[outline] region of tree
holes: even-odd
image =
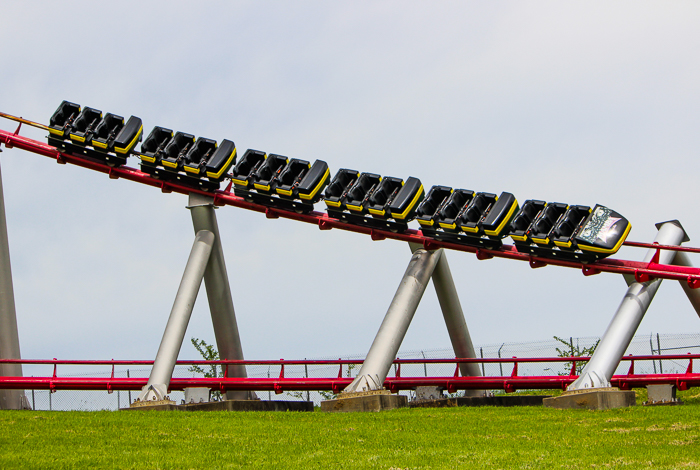
[[[557,336],[552,337],[567,347],[566,349],[555,348],[559,357],[584,357],[593,355],[593,354],[599,343],[600,339],[597,340],[593,346],[581,348],[578,344],[574,347],[572,338],[567,341]],[[566,367],[566,372],[560,372],[559,375],[569,375],[574,361],[564,363]],[[576,363],[576,375],[580,375],[581,371],[585,367],[585,363],[580,361]]]
[[[200,354],[205,361],[215,361],[220,360],[220,356],[215,346],[207,343],[203,340],[200,340],[196,338],[191,338],[191,342],[195,348]],[[200,374],[207,378],[215,378],[224,376],[225,365],[223,365],[219,368],[217,364],[208,364],[208,370],[198,365],[193,365],[187,369],[188,371]],[[210,401],[219,401],[222,399],[220,391],[212,391],[210,394]]]

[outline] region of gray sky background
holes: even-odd
[[[656,222],[679,218],[696,246],[700,236],[696,204],[700,116],[700,5],[696,2],[198,2],[1,2],[0,110],[46,123],[62,99],[143,120],[146,134],[155,124],[211,138],[234,140],[241,155],[247,147],[330,164],[332,173],[344,167],[398,177],[418,176],[427,188],[436,184],[490,192],[512,191],[521,202],[530,198],[584,205],[604,204],[624,214],[634,224],[629,240],[653,241]],[[154,358],[194,237],[185,197],[67,165],[23,151],[2,149],[2,169],[22,352],[24,358]],[[396,241],[373,242],[367,237],[285,220],[267,220],[263,215],[229,207],[217,211],[245,355],[250,359],[334,356],[367,352],[411,255],[408,246]],[[533,270],[525,263],[503,260],[477,261],[473,254],[447,253],[474,343],[484,344],[603,334],[626,289],[623,279],[611,273],[585,278],[579,271],[555,267]],[[640,328],[638,334],[697,332],[700,322],[676,283],[665,281]],[[432,286],[426,293],[402,349],[445,348],[449,341]],[[203,288],[186,336],[214,340]],[[644,250],[624,248],[617,257],[641,260]],[[180,357],[196,358],[196,351],[186,343]],[[44,140],[44,132],[27,129],[22,134]],[[2,129],[15,130],[13,122],[2,120]]]

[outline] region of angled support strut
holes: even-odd
[[[165,330],[147,383],[143,388],[137,400],[140,403],[166,400],[167,393],[179,352],[181,348],[189,321],[215,241],[214,234],[203,229],[197,233]]]
[[[642,320],[661,283],[662,279],[654,279],[644,282],[639,282],[626,279],[629,286],[627,292],[590,360],[582,371],[580,377],[567,388],[568,391],[597,388],[609,388],[612,376]],[[657,224],[658,232],[654,242],[664,245],[678,245],[687,240],[687,235],[678,221],[674,220]],[[676,255],[674,251],[660,250],[658,264],[670,264]],[[646,255],[644,262],[651,262],[657,251],[652,249]]]
[[[383,389],[383,385],[423,294],[439,260],[443,254],[443,250],[429,251],[418,249],[414,253],[384,319],[356,378],[344,389],[343,393],[365,392]]]

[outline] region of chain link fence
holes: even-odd
[[[25,393],[34,410],[115,410],[126,407],[138,396],[139,391],[115,391],[111,393],[103,391],[65,391],[29,390]],[[533,342],[513,342],[475,346],[477,356],[485,358],[540,357],[572,356],[596,345],[598,337],[571,337]],[[634,337],[625,355],[651,355],[700,353],[700,334],[657,334]],[[341,367],[337,365],[285,365],[284,377],[335,377],[339,372],[345,377],[355,377],[361,364],[346,364]],[[652,361],[638,361],[635,365],[635,373],[641,374],[658,373],[683,373],[688,365],[688,361],[660,359]],[[455,371],[455,364],[401,364],[401,376],[451,376]],[[518,375],[564,375],[569,373],[571,364],[559,363],[519,363]],[[257,392],[259,398],[266,400],[303,400],[312,401],[317,405],[323,400],[334,396],[329,392],[285,392],[278,395],[273,392]],[[59,366],[58,375],[76,377],[110,377],[113,372],[111,367],[101,366],[66,366]],[[452,349],[435,349],[400,351],[398,355],[399,359],[437,359],[454,358]],[[280,365],[251,365],[246,367],[248,377],[280,377]],[[511,374],[513,365],[509,363],[489,363],[480,365],[484,376],[506,376]],[[148,377],[151,367],[137,368],[116,366],[113,377]],[[24,365],[24,376],[49,376],[53,374],[53,366],[39,365]],[[176,366],[173,377],[196,377],[201,375],[190,371],[188,366]],[[184,401],[184,392],[172,391],[169,397],[178,403]],[[614,374],[625,374],[629,367],[629,362],[623,360]],[[364,355],[358,354],[341,358],[345,360],[362,360]],[[334,360],[338,357],[321,357],[313,360]],[[390,376],[396,372],[395,367]]]

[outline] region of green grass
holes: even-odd
[[[0,412],[0,468],[136,468],[140,469],[239,468],[368,468],[388,469],[423,468],[441,469],[460,468],[651,468],[660,469],[700,467],[700,397],[685,393],[686,406],[638,407],[600,412],[555,410],[540,408],[493,408],[407,409],[378,413],[332,414],[321,413],[151,412]]]

